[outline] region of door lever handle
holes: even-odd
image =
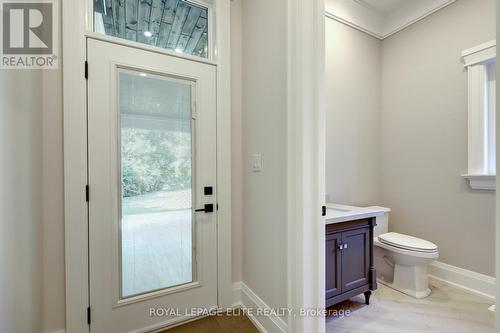
[[[196,209],[195,212],[201,212],[210,213],[214,211],[214,205],[212,204],[206,204],[205,203],[204,208],[200,209]]]

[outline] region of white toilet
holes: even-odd
[[[401,292],[416,298],[426,298],[431,292],[428,284],[427,269],[428,265],[438,259],[439,254],[437,246],[431,242],[414,237],[392,232],[388,232],[388,214],[391,209],[384,209],[385,214],[377,218],[377,225],[374,231],[374,261],[378,279],[379,282]]]

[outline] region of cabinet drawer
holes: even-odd
[[[369,219],[365,219],[353,221],[339,223],[327,224],[325,228],[326,230],[326,234],[336,233],[341,232],[347,231],[359,228],[370,228],[372,224],[371,219],[367,218]]]

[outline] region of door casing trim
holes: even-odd
[[[287,304],[290,309],[325,309],[325,239],[324,218],[321,213],[321,207],[325,205],[325,160],[326,116],[324,100],[325,76],[324,0],[287,0],[287,157]],[[323,316],[289,316],[287,324],[287,332],[325,332],[325,321]]]
[[[86,38],[94,35],[91,28],[91,1],[78,1],[62,3],[63,74],[64,198],[65,254],[66,328],[66,332],[77,333],[90,332],[90,327],[87,323],[87,309],[89,305],[88,252],[88,209],[85,187],[88,183],[87,166],[87,83],[84,76],[85,72],[84,65],[87,57]],[[215,48],[217,55],[215,62],[217,69],[217,180],[218,206],[217,235],[218,243],[217,255],[218,291],[218,305],[222,308],[232,307],[231,214],[231,113],[230,104],[231,100],[230,67],[230,0],[217,0],[214,9],[216,24],[214,28],[217,41]],[[185,59],[193,60],[190,56]]]

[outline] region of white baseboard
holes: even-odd
[[[56,331],[50,332],[53,333],[65,333],[65,330],[63,329],[61,329]]]
[[[236,282],[233,282],[232,288],[233,298],[233,302],[232,307],[234,308],[238,308],[242,307],[242,300],[241,302],[242,296],[241,298],[242,282],[240,281]]]
[[[431,264],[430,264],[428,269],[429,279],[441,282],[468,292],[488,299],[493,302],[495,301],[496,285],[496,278],[464,269],[440,262],[437,261]]]
[[[259,296],[244,283],[242,281],[233,283],[233,307],[241,307],[244,309],[248,310],[248,317],[261,333],[287,333],[287,325],[285,321],[278,316],[255,316],[256,309],[271,309]]]

